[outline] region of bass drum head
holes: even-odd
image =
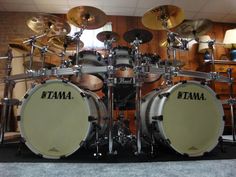
[[[201,156],[206,152],[210,152],[218,143],[218,138],[222,135],[223,131],[224,123],[223,118],[224,114],[223,109],[221,102],[217,99],[215,94],[208,86],[202,85],[196,82],[189,82],[184,84],[180,83],[164,91],[156,96],[152,103],[150,107],[150,121],[153,116],[160,116],[164,119],[158,121],[158,128],[160,132],[161,136],[160,137],[176,151],[181,154],[185,154],[189,156]],[[165,97],[165,93],[169,94],[169,96]]]
[[[90,114],[87,98],[82,96],[83,92],[71,83],[65,83],[59,80],[52,80],[37,86],[27,93],[23,102],[21,110],[20,130],[27,146],[35,153],[47,158],[55,159],[69,155],[76,151],[80,146],[81,142],[88,136],[90,125],[88,121],[88,117]]]

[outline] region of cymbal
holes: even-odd
[[[120,40],[119,39],[119,35],[117,33],[110,31],[103,31],[99,33],[98,32],[97,36],[96,36],[99,41],[104,42],[105,40],[109,40],[114,39],[116,41]]]
[[[47,36],[64,35],[68,34],[69,33],[71,29],[68,23],[66,22],[62,19],[57,16],[49,14],[43,13],[38,13],[27,20],[27,25],[30,29],[38,34],[48,33],[47,34]]]
[[[36,70],[38,70],[42,68],[42,62],[40,61],[33,61],[32,66],[32,68],[31,69]],[[51,68],[56,66],[56,65],[49,63],[45,62],[44,64],[44,68],[51,69]],[[31,68],[29,68],[30,62],[31,61],[25,61],[23,64],[25,68],[29,69]]]
[[[66,49],[70,51],[72,50],[76,50],[77,45],[77,41],[72,38],[71,36],[59,35],[58,36],[54,36],[52,37],[48,40],[49,44],[50,44],[55,47],[59,49],[64,50],[64,46],[66,45],[67,46]],[[84,44],[80,39],[79,45],[79,49],[82,49],[84,45]]]
[[[153,36],[152,33],[144,29],[140,29],[136,28],[138,29],[134,29],[126,32],[123,37],[124,37],[125,41],[130,43],[137,39],[142,40],[142,44],[146,43],[152,40]]]
[[[160,65],[165,66],[165,64],[168,66],[178,67],[182,67],[186,64],[180,60],[174,60],[176,61],[172,60],[163,60],[159,62]]]
[[[71,8],[67,14],[67,19],[69,23],[77,27],[83,27],[86,29],[96,29],[101,27],[105,25],[107,21],[107,17],[105,13],[99,9],[94,7],[88,6],[78,6],[78,7]]]
[[[161,30],[170,29],[180,24],[184,19],[184,14],[183,10],[176,6],[170,5],[165,5],[157,7],[156,7],[148,11],[143,15],[142,20],[142,24],[146,27],[153,30]]]
[[[175,29],[175,32],[180,34],[182,36],[188,38],[194,38],[203,35],[207,32],[209,31],[212,26],[212,21],[211,21],[207,19],[199,19],[197,20],[187,20],[185,21],[181,24]]]

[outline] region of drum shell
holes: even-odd
[[[25,97],[22,101],[21,111],[20,128],[21,135],[25,141],[25,143],[31,151],[44,157],[44,158],[55,159],[68,156],[72,154],[81,147],[84,143],[88,144],[90,140],[94,137],[94,124],[98,124],[100,128],[99,134],[104,134],[107,125],[106,121],[107,113],[106,107],[96,94],[89,91],[84,91],[70,83],[65,83],[60,80],[50,80],[43,84],[37,85],[27,93]],[[43,89],[52,91],[59,86],[58,90],[69,91],[73,90],[80,95],[72,93],[71,100],[57,100],[49,96],[48,97],[49,100],[45,100],[42,104],[37,96]],[[46,151],[43,145],[49,149],[63,149],[64,145],[68,149],[60,152],[52,152],[48,150]],[[76,143],[72,142],[73,146],[68,143],[67,142],[70,138],[76,140]],[[33,104],[38,105],[38,101],[40,105],[44,104],[47,105],[37,108],[31,105]],[[81,105],[75,105],[73,101],[79,101]],[[76,110],[85,109],[85,114]],[[42,133],[42,138],[39,139],[38,143],[36,139],[40,137]],[[67,102],[65,107],[63,106],[63,102]],[[70,132],[64,135],[64,132]],[[55,109],[58,107],[62,109]],[[52,140],[55,144],[51,143]],[[76,115],[73,115],[75,111]],[[88,116],[84,117],[84,115]]]
[[[114,56],[113,55],[114,60],[113,65],[114,65],[116,69],[115,73],[115,77],[122,78],[129,78],[134,77],[134,73],[133,68],[134,65],[133,60],[131,56],[131,49],[127,47],[121,46],[113,48]]]
[[[156,140],[163,143],[176,151],[181,154],[185,154],[189,156],[200,156],[207,152],[209,152],[218,144],[218,140],[223,133],[224,121],[223,119],[224,115],[223,108],[220,101],[216,97],[215,93],[208,87],[197,82],[190,81],[184,84],[180,83],[170,87],[158,91],[154,91],[150,93],[143,98],[141,109],[142,133],[147,136],[151,137],[151,134],[153,134]],[[173,96],[176,91],[191,88],[196,88],[200,92],[204,92],[206,95],[206,100],[207,104],[203,103],[193,103],[195,100],[173,100]],[[181,145],[184,141],[183,146],[187,145],[191,146],[188,149],[184,147],[179,148],[179,141]],[[198,110],[198,106],[203,107],[203,110]],[[182,101],[187,103],[182,105]],[[201,142],[206,143],[201,146]],[[171,135],[173,131],[174,136]],[[177,138],[173,140],[173,137]],[[205,110],[204,106],[207,108]],[[182,132],[187,131],[182,134]],[[165,111],[168,110],[168,113]],[[193,139],[195,139],[195,143]]]
[[[83,89],[94,91],[97,91],[102,89],[104,80],[105,77],[103,73],[98,73],[94,74],[82,74],[78,76],[73,75],[73,76],[70,77],[70,81],[74,84],[78,86]],[[102,59],[101,55],[97,52],[96,51],[84,50],[86,51],[81,51],[79,54],[79,58],[78,65],[81,65],[85,67],[90,66],[105,66],[105,62]],[[75,64],[75,58],[74,56],[72,63],[73,64]]]

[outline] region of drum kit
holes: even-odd
[[[96,148],[94,155],[97,157],[101,156],[100,148],[105,144],[109,155],[117,154],[117,146],[123,146],[127,144],[131,144],[136,155],[142,154],[146,146],[151,154],[155,154],[157,143],[163,143],[182,155],[195,156],[200,156],[212,150],[218,143],[223,133],[224,123],[224,114],[222,104],[212,89],[206,85],[208,81],[216,81],[229,83],[232,87],[232,79],[230,69],[228,77],[222,76],[215,72],[208,73],[196,71],[189,71],[180,69],[184,64],[176,59],[176,50],[187,50],[189,41],[185,37],[192,37],[196,38],[207,31],[211,22],[203,20],[194,22],[188,21],[183,23],[184,17],[183,11],[176,6],[164,5],[152,9],[145,13],[142,18],[143,25],[152,30],[165,30],[167,34],[166,46],[168,53],[168,60],[161,60],[159,56],[152,54],[143,55],[140,51],[140,45],[150,42],[153,38],[152,33],[144,29],[137,28],[126,32],[123,37],[132,47],[131,48],[122,46],[112,47],[121,38],[117,33],[110,31],[101,31],[96,38],[103,43],[107,56],[102,56],[98,51],[82,50],[83,44],[80,38],[84,30],[96,29],[103,26],[107,21],[107,15],[98,8],[87,6],[80,6],[72,8],[67,14],[68,22],[81,29],[71,37],[66,35],[70,32],[70,26],[59,17],[47,14],[38,14],[28,20],[27,24],[29,28],[38,34],[17,44],[11,45],[12,48],[19,48],[29,51],[30,60],[24,64],[27,69],[25,73],[11,75],[11,61],[13,57],[10,48],[7,56],[0,59],[7,59],[7,72],[4,80],[5,88],[2,102],[1,127],[1,142],[4,143],[4,133],[8,130],[9,110],[11,106],[20,106],[19,126],[22,141],[33,152],[45,158],[56,159],[69,156],[82,147],[91,148]],[[21,100],[13,99],[11,94],[14,83],[22,80],[37,80]],[[127,100],[132,100],[135,113],[135,134],[129,130],[129,123],[122,111],[127,107]],[[163,85],[142,97],[142,83],[153,83],[161,78],[164,80]],[[48,52],[61,58],[60,67],[45,62],[45,56]],[[183,81],[177,84],[173,84],[173,77],[182,76],[202,79],[201,82],[193,81]],[[38,50],[41,57],[41,62],[34,62],[34,55]],[[70,56],[66,60],[66,53],[68,49],[76,51],[75,55]],[[117,120],[114,119],[114,107],[119,107],[119,115]],[[58,53],[51,50],[51,45],[62,52]],[[100,97],[95,91],[103,91],[104,96]],[[214,41],[197,41],[207,43],[214,45]],[[176,33],[169,30],[177,26]]]

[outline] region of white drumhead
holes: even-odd
[[[189,82],[184,84],[180,83],[170,88],[162,93],[170,93],[167,99],[165,96],[161,98],[157,96],[154,100],[152,104],[150,109],[151,117],[156,116],[163,116],[163,121],[158,121],[158,128],[160,131],[162,138],[170,141],[170,145],[173,149],[182,154],[186,154],[190,156],[198,156],[202,155],[206,152],[210,152],[218,143],[218,138],[222,135],[224,126],[223,115],[224,115],[223,108],[219,100],[217,99],[215,94],[209,87],[201,85],[196,82]]]
[[[69,155],[76,151],[80,147],[80,143],[85,140],[89,132],[90,124],[87,117],[90,115],[87,98],[81,95],[82,91],[71,83],[65,83],[60,80],[51,80],[42,85],[38,85],[27,94],[28,96],[23,102],[21,110],[20,130],[22,135],[26,142],[26,145],[34,152],[41,155],[46,158],[58,158]]]

